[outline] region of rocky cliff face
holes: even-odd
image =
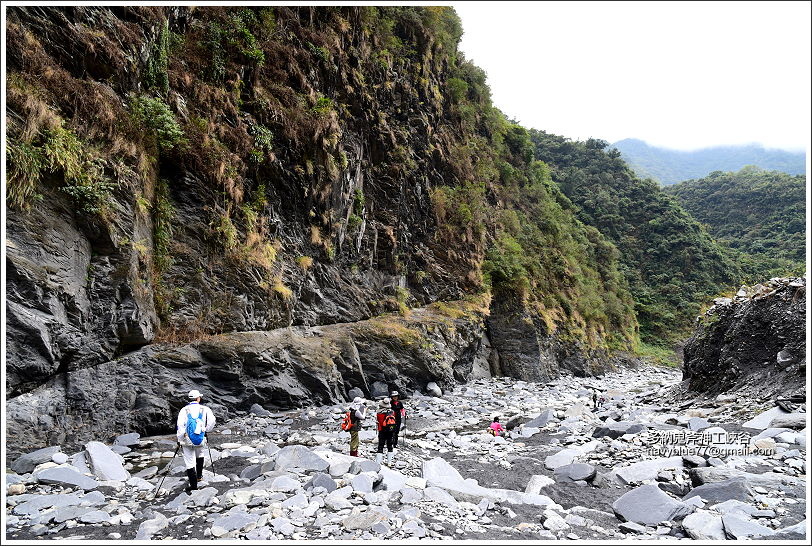
[[[407,394],[424,391],[427,384],[433,381],[445,389],[474,377],[490,377],[490,368],[480,364],[488,361],[489,349],[483,342],[487,301],[466,301],[414,309],[407,318],[393,314],[359,322],[310,327],[293,327],[267,331],[241,332],[212,336],[187,344],[154,344],[114,360],[90,367],[79,367],[58,374],[37,388],[7,401],[7,444],[14,448],[36,445],[78,443],[101,437],[111,437],[125,429],[149,433],[164,433],[171,429],[175,416],[185,402],[182,395],[191,386],[199,386],[206,394],[207,402],[222,420],[248,411],[254,403],[273,410],[343,402],[351,388],[360,388],[365,394],[383,396],[392,388]]]
[[[692,391],[715,393],[739,388],[745,385],[755,386],[763,398],[779,394],[785,395],[804,387],[806,367],[806,278],[777,278],[753,287],[742,287],[734,298],[717,298],[714,305],[698,318],[696,331],[684,348],[683,376]]]
[[[548,379],[564,367],[594,374],[611,366],[608,349],[630,348],[636,335],[631,300],[610,247],[597,231],[586,231],[534,155],[527,133],[492,107],[482,71],[466,62],[455,48],[461,33],[457,16],[448,8],[290,8],[88,7],[18,7],[8,11],[8,40],[7,384],[13,441],[55,442],[64,431],[83,439],[87,428],[151,430],[164,426],[177,394],[197,383],[230,411],[261,400],[278,407],[301,404],[305,399],[340,400],[351,385],[370,393],[368,376],[405,388],[420,388],[429,377],[444,385],[490,369],[524,379]],[[417,350],[400,338],[368,342],[360,325],[383,315],[489,293],[491,283],[515,284],[519,298],[495,302],[492,321],[466,319],[442,333],[444,352]],[[311,341],[328,333],[354,340],[328,350]],[[361,358],[363,372],[351,366]]]

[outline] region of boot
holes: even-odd
[[[375,462],[379,464],[381,464],[383,460],[383,453],[377,453],[376,455]]]
[[[192,493],[190,492],[197,489],[197,476],[196,469],[192,468],[186,470],[187,476],[189,481],[189,485],[184,489],[186,493]]]
[[[394,453],[393,451],[389,451],[387,454],[387,464],[390,468],[393,464],[394,460]]]
[[[202,474],[204,463],[204,458],[200,457],[201,458],[196,458],[196,472],[197,480],[200,481],[202,480]]]
[[[358,457],[358,452],[357,450],[353,451],[351,449],[350,454],[350,456],[357,457]]]

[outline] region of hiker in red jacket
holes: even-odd
[[[396,422],[394,413],[391,407],[391,402],[389,398],[383,398],[380,402],[378,411],[376,415],[377,420],[378,440],[378,446],[376,458],[376,462],[382,463],[383,457],[383,448],[385,443],[388,451],[387,458],[387,464],[391,466],[394,458],[393,449],[393,438]]]

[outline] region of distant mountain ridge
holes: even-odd
[[[619,151],[622,157],[639,177],[651,177],[664,185],[670,185],[684,180],[701,178],[714,171],[737,171],[748,165],[753,165],[766,170],[778,171],[793,175],[805,174],[806,157],[804,152],[794,152],[777,149],[768,149],[756,144],[749,145],[712,147],[689,151],[683,151],[651,146],[640,139],[625,139],[610,145]]]

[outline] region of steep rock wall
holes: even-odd
[[[776,279],[751,287],[743,287],[734,298],[718,298],[713,306],[697,319],[696,331],[684,347],[683,377],[692,391],[713,393],[736,389],[746,384],[757,385],[762,395],[786,394],[804,386],[806,366],[806,278],[801,278]]]
[[[117,359],[97,365],[66,371],[27,393],[7,401],[7,444],[12,450],[38,445],[80,443],[96,438],[110,438],[122,431],[137,431],[143,434],[168,433],[174,431],[174,419],[189,389],[199,388],[221,420],[248,410],[255,403],[272,410],[344,402],[350,388],[357,387],[370,396],[374,383],[380,382],[407,395],[422,390],[432,381],[447,389],[471,377],[476,359],[488,358],[482,347],[485,307],[476,300],[415,309],[406,317],[390,315],[353,323],[308,327],[293,327],[261,332],[239,332],[208,337],[189,344],[154,344]]]

